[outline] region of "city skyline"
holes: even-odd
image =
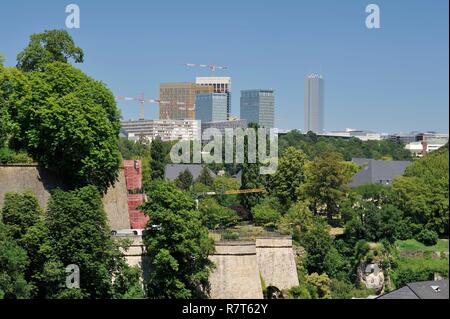
[[[90,2],[82,0],[77,2],[81,10],[81,29],[68,29],[75,42],[85,50],[85,63],[74,65],[106,83],[115,95],[136,96],[143,92],[147,98],[158,99],[159,83],[170,82],[195,82],[196,77],[233,77],[233,91],[263,87],[274,88],[277,93],[276,125],[282,129],[302,129],[304,120],[303,109],[303,78],[310,73],[320,73],[327,79],[325,130],[340,130],[349,127],[387,133],[417,131],[429,131],[448,132],[448,1],[435,1],[431,7],[424,1],[377,1],[381,11],[381,29],[367,29],[365,25],[367,1],[338,2],[330,1],[287,1],[255,7],[254,0],[243,3],[230,1],[230,10],[221,10],[218,4],[208,3],[212,15],[205,15],[197,8],[203,8],[207,1],[189,3],[178,2],[176,11],[172,12],[169,4],[136,2],[133,8],[120,3]],[[8,39],[1,42],[0,51],[6,55],[6,66],[16,65],[15,56],[27,45],[30,34],[42,32],[47,29],[64,29],[66,3],[52,1],[33,3],[20,1],[5,3],[0,14],[0,39]],[[206,69],[188,68],[183,64],[188,63],[216,63],[229,66],[229,70],[218,70],[214,75]],[[139,104],[119,102],[124,119],[138,118]],[[146,118],[158,118],[158,105],[146,106]],[[239,114],[239,93],[232,96],[232,115]],[[230,21],[225,26],[214,24],[218,20]],[[206,24],[215,25],[214,31],[201,26]],[[202,24],[190,23],[201,19]]]

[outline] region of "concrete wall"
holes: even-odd
[[[209,257],[217,267],[210,276],[210,283],[211,287],[210,296],[213,299],[262,299],[263,295],[256,256],[256,248],[254,242],[232,242],[220,243],[216,243],[216,252]]]
[[[281,290],[290,288],[299,285],[297,271],[294,254],[292,247],[292,238],[256,238],[256,250],[258,267],[267,287],[270,286],[274,286]]]
[[[29,190],[35,194],[41,207],[45,209],[49,200],[51,190],[57,188],[66,189],[64,182],[55,175],[45,170],[40,168],[36,165],[31,164],[29,165],[10,165],[0,166],[0,209],[3,207],[4,195],[9,192],[22,192]],[[123,168],[119,173],[119,177],[114,187],[110,187],[107,193],[102,200],[108,218],[109,224],[112,229],[126,229],[130,228],[127,200],[127,193]]]

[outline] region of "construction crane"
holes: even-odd
[[[144,109],[145,103],[160,103],[160,100],[151,99],[147,100],[144,98],[144,94],[142,92],[141,97],[128,97],[120,96],[116,97],[116,100],[133,101],[139,101],[140,103],[140,115],[139,120],[144,120],[145,118]]]
[[[130,97],[118,96],[117,95],[116,100],[130,101],[139,101],[140,103],[140,113],[139,120],[144,120],[145,118],[144,110],[145,106],[145,103],[158,104],[169,104],[172,102],[166,101],[162,101],[158,99],[147,99],[147,101],[144,97],[144,96],[143,92],[140,97]],[[185,105],[185,103],[183,102],[176,102],[177,105]],[[184,110],[187,108],[185,107],[179,107],[180,110]],[[187,110],[191,110],[190,108]]]
[[[186,63],[185,66],[190,67],[208,68],[209,69],[214,73],[217,70],[226,70],[229,68],[226,66],[221,66],[213,64],[207,65],[209,64],[198,64]]]

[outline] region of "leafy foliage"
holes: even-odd
[[[410,152],[404,149],[404,144],[393,140],[371,141],[362,141],[357,138],[352,138],[348,139],[340,138],[322,137],[310,132],[306,134],[302,134],[298,131],[294,130],[279,138],[279,143],[280,155],[284,154],[287,148],[292,147],[303,151],[310,161],[323,154],[333,152],[340,153],[345,160],[348,161],[355,157],[360,157],[378,159],[382,159],[387,158],[395,160],[410,160],[411,156]]]
[[[177,186],[179,188],[185,191],[188,191],[191,187],[193,183],[193,177],[191,173],[187,168],[185,171],[181,172],[178,176],[175,181],[175,183]]]
[[[25,272],[29,261],[26,252],[12,239],[6,226],[0,221],[0,299],[22,299],[30,297],[31,287],[25,279]]]
[[[208,256],[214,249],[212,241],[209,237],[207,228],[202,225],[200,213],[194,210],[194,204],[189,195],[178,189],[174,184],[161,181],[155,181],[149,185],[147,194],[150,200],[141,207],[145,213],[151,216],[153,224],[160,225],[159,229],[152,230],[144,235],[144,242],[150,257],[152,270],[146,283],[146,290],[149,298],[201,298],[207,296],[209,285],[208,278],[213,265]]]
[[[277,197],[282,204],[288,206],[292,203],[296,202],[299,198],[298,189],[305,181],[305,174],[306,156],[303,152],[292,147],[289,147],[286,151],[281,159],[280,159],[277,171],[275,174],[269,177],[266,183],[266,187],[271,194]]]
[[[275,226],[281,217],[280,206],[275,198],[270,197],[266,197],[258,204],[254,206],[252,210],[253,220],[255,225],[268,226]]]
[[[29,44],[24,50],[17,55],[17,66],[19,69],[27,72],[32,71],[42,71],[47,63],[58,62],[68,63],[71,58],[77,63],[82,63],[84,58],[83,50],[75,45],[73,40],[65,30],[50,30],[43,33],[31,35]]]
[[[339,207],[345,196],[347,189],[347,185],[355,172],[356,168],[347,164],[342,162],[341,156],[337,153],[326,153],[317,158],[307,166],[307,177],[305,185],[301,188],[300,192],[309,199],[310,203],[311,209],[315,214],[325,210],[330,223],[333,216],[338,212]]]
[[[167,163],[166,155],[167,151],[167,147],[158,136],[157,138],[152,141],[151,146],[151,165],[150,163],[151,171],[151,178],[154,180],[160,179],[164,179],[165,173],[165,167]]]
[[[224,229],[230,227],[235,226],[239,220],[239,217],[235,211],[231,209],[219,205],[215,199],[209,197],[209,198],[202,199],[199,203],[199,209],[203,223],[208,229]]]

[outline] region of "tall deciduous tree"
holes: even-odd
[[[0,220],[0,299],[22,299],[30,297],[31,287],[25,279],[25,272],[29,263],[26,252],[18,245],[10,235],[8,228]]]
[[[333,153],[325,153],[318,157],[307,166],[307,176],[306,183],[299,190],[302,196],[306,196],[310,203],[312,211],[316,214],[325,210],[327,215],[328,220],[331,224],[333,216],[339,211],[339,206],[344,198],[347,190],[347,185],[356,171],[356,166],[344,162],[340,154],[332,152]]]
[[[181,172],[178,176],[175,181],[175,184],[181,189],[185,191],[188,191],[191,187],[193,184],[193,177],[191,173],[187,168],[185,171]]]
[[[289,147],[279,161],[279,165],[276,173],[268,178],[267,184],[267,188],[269,192],[278,198],[283,205],[288,206],[298,200],[298,193],[297,189],[305,182],[305,165],[307,161],[306,155],[300,150],[293,147]]]
[[[120,163],[120,155],[118,150],[119,114],[113,95],[102,83],[92,79],[79,70],[65,63],[55,62],[45,66],[42,72],[32,72],[28,74],[28,85],[23,88],[27,93],[16,112],[13,107],[11,119],[19,126],[19,132],[15,138],[15,145],[19,148],[25,148],[43,167],[48,168],[63,176],[75,186],[96,185],[101,191],[105,191],[116,180]]]
[[[43,295],[52,298],[113,298],[117,292],[124,291],[124,288],[116,290],[113,281],[117,278],[121,278],[120,284],[124,282],[123,277],[134,278],[126,275],[128,268],[118,246],[110,237],[110,231],[107,225],[106,215],[103,209],[100,194],[94,186],[88,186],[75,191],[67,192],[57,190],[53,193],[49,203],[45,224],[48,230],[47,245],[51,248],[50,253],[44,265],[41,278],[44,282],[43,286],[47,285]],[[65,278],[65,267],[72,264],[78,265],[80,272],[80,288],[74,289],[68,289],[64,287],[65,279],[61,282],[61,278]],[[137,283],[130,282],[130,288],[135,288]]]
[[[5,195],[4,204],[2,211],[2,215],[3,223],[8,226],[14,239],[21,239],[26,233],[28,229],[40,221],[43,217],[43,213],[36,198],[33,193],[29,192],[23,193],[8,193]]]
[[[174,298],[178,299],[189,298],[202,298],[207,296],[209,284],[208,278],[213,265],[208,257],[214,250],[213,241],[209,238],[207,228],[202,225],[200,213],[194,210],[194,202],[188,195],[180,190],[172,183],[161,181],[155,181],[147,187],[149,201],[143,205],[142,209],[151,217],[152,223],[159,226],[151,229],[144,236],[144,242],[148,252],[152,270],[146,283],[148,298]]]
[[[159,136],[152,141],[151,146],[151,161],[150,165],[151,171],[151,176],[153,180],[164,179],[165,173],[165,167],[167,163],[166,158],[166,147]]]
[[[82,63],[84,58],[83,51],[81,48],[77,47],[69,34],[64,30],[50,30],[43,33],[31,35],[29,44],[24,50],[17,55],[17,67],[24,71],[43,71],[46,64],[54,62],[61,62],[68,63],[71,59],[76,63]]]
[[[209,169],[205,166],[204,166],[201,171],[196,181],[197,182],[209,187],[212,187],[214,183],[214,181],[213,177],[212,177]]]

